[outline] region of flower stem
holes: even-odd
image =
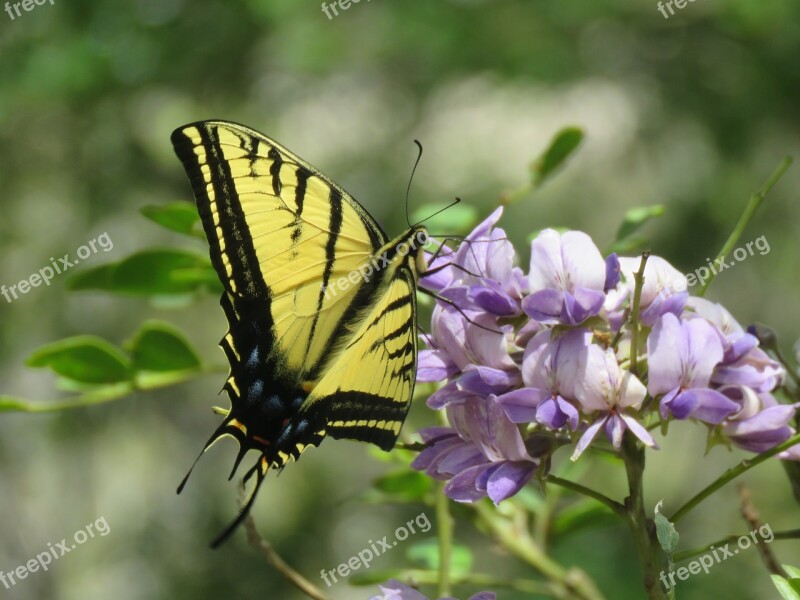
[[[494,511],[483,502],[477,502],[469,506],[474,509],[479,523],[505,548],[513,555],[530,565],[549,580],[549,585],[553,597],[565,600],[603,600],[603,596],[586,573],[576,568],[566,569],[547,555],[531,536],[527,529],[520,529],[515,522],[504,517]]]
[[[580,484],[552,475],[548,475],[545,479],[547,482],[576,492],[594,499],[608,507],[616,514],[627,519],[627,513],[625,507],[620,503],[598,492]]]
[[[450,596],[450,573],[452,550],[453,526],[453,519],[449,511],[449,500],[444,493],[442,483],[436,491],[436,502],[435,506],[437,523],[437,529],[439,557],[438,597]]]
[[[654,522],[647,517],[644,504],[643,481],[643,475],[645,464],[645,454],[644,449],[637,441],[630,431],[626,431],[623,440],[621,452],[626,467],[629,489],[629,495],[626,499],[625,503],[629,525],[634,536],[642,563],[643,581],[648,600],[663,600],[667,597],[662,590],[658,580],[658,573],[660,562],[660,548],[657,538]]]
[[[631,335],[630,356],[630,370],[634,375],[638,375],[637,359],[638,355],[639,329],[639,315],[642,289],[644,284],[644,274],[647,261],[650,255],[649,251],[643,252],[639,270],[635,273],[634,278],[635,286],[631,313],[630,318]]]
[[[787,156],[783,160],[758,192],[752,194],[745,209],[733,230],[717,256],[717,260],[724,259],[729,253],[733,251],[736,244],[747,226],[752,219],[758,209],[764,201],[769,192],[789,168],[793,161],[791,157]],[[697,294],[702,297],[716,276],[716,271],[712,269],[712,274],[703,284]]]
[[[752,458],[743,460],[737,465],[729,469],[721,476],[693,497],[674,513],[670,520],[672,523],[676,523],[709,496],[715,492],[726,484],[747,471],[768,459],[800,443],[800,434],[796,434],[792,438],[777,446]]]

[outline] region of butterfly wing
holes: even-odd
[[[416,329],[416,274],[413,265],[398,263],[389,270],[387,284],[364,313],[357,329],[329,366],[324,375],[301,408],[298,419],[325,426],[326,434],[336,438],[347,438],[376,444],[384,450],[392,448],[398,436],[412,399],[416,373],[417,340]]]
[[[172,133],[173,144],[189,175],[210,248],[211,260],[233,303],[256,303],[273,322],[263,324],[275,334],[269,350],[287,376],[299,379],[314,376],[328,350],[336,329],[348,307],[357,296],[363,282],[357,281],[334,296],[325,295],[326,285],[359,269],[387,240],[386,235],[368,213],[346,192],[304,161],[266,136],[243,126],[223,121],[206,121],[185,126]]]
[[[389,243],[383,230],[351,196],[303,160],[269,138],[247,127],[224,121],[203,121],[185,126],[173,132],[172,141],[190,179],[210,249],[211,260],[225,288],[221,303],[230,327],[221,343],[232,368],[225,386],[232,407],[202,452],[226,434],[241,444],[231,478],[247,450],[258,449],[262,457],[246,476],[257,474],[257,482],[242,513],[213,544],[220,544],[244,518],[268,469],[283,467],[291,456],[296,459],[308,445],[317,445],[327,435],[372,442],[387,450],[393,446],[412,397],[416,363],[416,259],[421,251],[407,252],[422,229],[414,227]]]

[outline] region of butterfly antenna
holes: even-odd
[[[421,224],[428,220],[460,203],[462,198],[456,197],[454,201],[430,215],[424,219],[418,222],[417,225]]]
[[[407,187],[405,201],[405,210],[408,227],[411,228],[412,226],[410,222],[409,211],[409,198],[411,185],[418,165],[421,159],[423,152],[423,148],[420,142],[416,139],[413,139],[414,143],[418,146],[418,155],[411,173]]]

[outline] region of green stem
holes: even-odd
[[[746,459],[742,461],[737,465],[729,469],[721,476],[693,497],[677,510],[669,520],[674,524],[687,515],[693,509],[709,496],[734,479],[754,467],[768,459],[800,443],[800,434],[797,434],[785,442],[750,459]]]
[[[639,315],[642,289],[644,284],[644,277],[645,267],[651,252],[647,251],[642,253],[642,257],[639,270],[634,276],[635,286],[631,313],[630,318],[631,335],[630,356],[630,371],[635,375],[639,372],[637,363],[638,355],[639,329]]]
[[[724,259],[734,248],[745,229],[763,202],[769,192],[789,168],[793,161],[791,157],[787,156],[783,160],[758,192],[752,194],[745,209],[733,230],[717,256],[717,260]],[[707,279],[696,295],[702,297],[716,276],[716,272],[712,270],[712,275]]]
[[[552,475],[548,475],[545,479],[547,482],[576,492],[583,495],[590,497],[610,508],[614,513],[623,518],[627,518],[627,513],[624,505],[592,489],[577,483]]]
[[[730,535],[712,543],[674,554],[674,562],[682,562],[699,555],[705,554],[713,548],[717,548],[726,544],[734,543],[742,536],[738,535]],[[773,540],[800,539],[800,529],[796,529],[777,532],[773,533]]]
[[[527,531],[516,526],[514,522],[498,514],[483,502],[477,502],[469,506],[474,509],[479,523],[505,548],[513,555],[530,565],[549,580],[552,596],[565,600],[602,600],[603,596],[594,583],[582,570],[575,568],[566,569],[549,557],[533,539]]]
[[[452,579],[453,584],[477,586],[488,589],[501,587],[511,589],[529,594],[534,594],[552,597],[556,597],[552,588],[547,583],[521,578],[508,579],[481,573],[465,573],[463,574],[453,574]],[[435,585],[439,579],[438,571],[419,569],[405,569],[399,572],[393,573],[392,577],[402,580],[409,580],[419,584],[428,585]]]
[[[643,481],[643,474],[645,466],[645,455],[644,448],[638,444],[636,439],[630,431],[626,431],[623,440],[621,452],[626,468],[629,490],[629,494],[625,503],[629,526],[635,539],[642,565],[644,587],[648,600],[662,600],[666,598],[658,580],[658,574],[660,562],[660,549],[653,520],[647,517],[644,504]]]
[[[116,383],[103,384],[92,390],[60,400],[48,402],[32,401],[17,397],[0,395],[0,413],[11,412],[45,413],[86,407],[118,400],[138,391],[144,392],[176,385],[205,374],[229,371],[230,367],[212,365],[199,368],[173,372],[166,374],[160,373],[155,376],[149,375],[135,374],[131,379]]]
[[[127,381],[120,383],[106,386],[101,389],[58,401],[48,402],[36,402],[9,396],[0,396],[0,412],[21,412],[36,413],[53,412],[105,403],[120,399],[131,393],[135,390],[133,382]]]
[[[450,573],[452,550],[453,526],[453,519],[449,511],[449,500],[444,493],[442,483],[436,493],[436,501],[435,508],[436,512],[439,555],[438,586],[438,597],[450,596]]]

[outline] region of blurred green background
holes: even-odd
[[[137,211],[145,205],[192,199],[185,177],[168,141],[172,129],[196,119],[233,119],[269,134],[337,180],[369,209],[392,235],[404,228],[404,196],[418,137],[426,149],[411,192],[411,209],[459,196],[483,217],[503,194],[526,184],[530,164],[559,129],[573,124],[586,130],[586,143],[561,174],[507,209],[502,224],[519,248],[526,269],[528,235],[546,225],[582,229],[606,248],[628,208],[664,203],[667,214],[644,229],[648,247],[686,272],[701,266],[719,249],[747,200],[786,154],[800,155],[800,5],[794,0],[698,0],[666,20],[652,1],[412,0],[361,2],[329,21],[317,2],[291,0],[140,0],[124,3],[55,0],[13,19],[0,12],[0,284],[13,284],[106,231],[115,245],[85,261],[93,267],[151,246],[207,249],[149,223]],[[225,482],[236,445],[223,441],[204,457],[181,497],[173,491],[219,419],[209,411],[224,380],[220,372],[189,384],[69,413],[0,415],[0,569],[8,571],[102,516],[112,530],[1,594],[22,599],[299,598],[248,545],[242,533],[216,552],[206,544],[236,512],[236,484]],[[372,480],[391,469],[359,443],[328,442],[265,484],[254,511],[259,528],[291,564],[320,585],[319,570],[333,568],[369,544],[430,507],[362,502]],[[51,376],[22,366],[36,347],[71,334],[94,333],[120,344],[149,316],[176,323],[210,363],[224,364],[216,344],[226,327],[215,296],[178,309],[128,297],[66,292],[67,274],[9,304],[0,297],[0,393],[46,401],[57,397]],[[757,320],[775,326],[788,353],[800,333],[798,254],[800,242],[799,168],[781,180],[741,241],[767,236],[771,253],[754,256],[721,274],[707,297],[724,303],[744,325]],[[646,485],[650,507],[663,498],[669,510],[745,455],[716,447],[705,457],[703,428],[681,422],[650,458]],[[552,545],[558,560],[588,570],[610,599],[641,598],[637,557],[626,531],[618,525],[580,530]],[[774,597],[774,591],[754,549],[678,586],[679,599]],[[737,489],[731,484],[680,525],[682,550],[749,529],[739,516]],[[780,465],[774,460],[745,476],[763,520],[775,531],[797,527],[798,511]],[[463,524],[455,537],[473,548],[483,569],[503,577],[526,572]],[[621,499],[624,481],[611,465],[594,463],[585,481]],[[407,564],[404,551],[434,532],[417,536],[375,562],[375,569]],[[336,600],[366,598],[375,591],[340,583],[327,590]],[[772,548],[784,562],[800,563],[800,543],[775,541]],[[413,407],[404,435],[433,420],[422,401]],[[501,591],[500,600],[523,597]]]

